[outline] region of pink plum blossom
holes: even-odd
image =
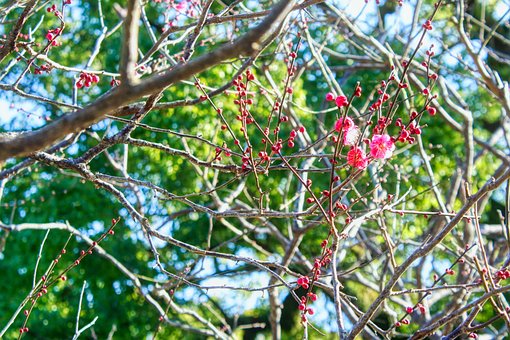
[[[335,100],[336,104],[339,108],[346,106],[347,106],[348,102],[348,100],[346,96],[340,95],[341,96],[337,96]]]
[[[352,127],[344,132],[343,141],[344,145],[351,146],[356,144],[360,135],[360,129],[355,125]]]
[[[342,130],[345,132],[350,129],[354,127],[355,125],[353,121],[350,117],[344,117],[346,118],[341,118],[336,121],[335,125],[335,129],[338,133],[339,132]]]
[[[343,144],[346,145],[351,146],[355,144],[359,138],[360,132],[359,128],[355,125],[351,118],[345,117],[346,118],[341,118],[336,121],[335,126],[335,130],[338,132],[343,131]]]
[[[393,152],[395,148],[395,145],[390,136],[386,134],[382,135],[374,134],[370,143],[370,153],[372,157],[382,159],[387,159],[391,157]]]
[[[364,151],[355,145],[347,154],[347,162],[349,165],[358,169],[364,169],[366,168],[368,164],[368,160]]]

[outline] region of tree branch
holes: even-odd
[[[76,132],[87,127],[100,120],[118,108],[144,96],[152,94],[180,81],[188,78],[195,74],[203,71],[221,62],[240,55],[251,55],[257,53],[270,33],[279,26],[278,23],[284,20],[292,8],[296,0],[290,1],[283,0],[273,7],[270,13],[260,24],[234,43],[225,45],[188,63],[159,76],[155,76],[135,86],[122,86],[105,95],[86,107],[73,113],[68,114],[38,130],[28,132],[8,141],[0,141],[0,162],[12,157],[24,156],[45,148],[52,144],[69,133]]]

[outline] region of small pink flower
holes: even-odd
[[[355,126],[354,123],[351,118],[347,117],[344,118],[346,119],[341,118],[336,121],[335,125],[335,129],[338,133],[339,132],[342,130],[345,132],[354,127]]]
[[[333,101],[335,98],[333,93],[329,92],[330,93],[327,93],[325,98],[326,100],[326,101],[330,102],[328,101]]]
[[[391,157],[393,152],[395,148],[394,142],[391,140],[390,136],[386,134],[382,135],[375,134],[373,136],[369,146],[370,146],[370,153],[372,157],[382,159],[386,159]]]
[[[360,129],[356,126],[355,125],[352,127],[344,132],[343,141],[344,145],[351,146],[355,145],[357,142],[359,138],[360,134]]]
[[[358,127],[354,123],[351,118],[345,116],[345,119],[341,118],[336,121],[335,126],[335,130],[338,132],[343,131],[343,144],[349,146],[356,144],[360,135],[360,131]]]
[[[368,160],[364,151],[358,147],[357,148],[356,146],[351,148],[351,149],[347,154],[347,162],[349,165],[358,169],[364,169],[366,168],[368,164]]]
[[[346,96],[340,95],[341,96],[337,96],[335,100],[336,104],[339,108],[346,106],[347,106],[348,102],[348,100]]]

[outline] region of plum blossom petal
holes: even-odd
[[[346,118],[341,118],[336,121],[335,126],[335,131],[339,132],[343,131],[343,144],[350,146],[355,145],[360,135],[360,129],[356,126],[351,118],[345,117]]]
[[[338,119],[335,124],[335,129],[338,133],[339,132],[342,130],[345,132],[355,126],[355,125],[353,121],[350,117],[345,117],[345,119],[343,118]]]
[[[343,133],[345,134],[344,135],[343,141],[344,145],[351,146],[355,145],[357,142],[359,138],[360,134],[360,129],[356,126],[355,125]]]
[[[368,159],[366,156],[365,152],[360,148],[356,146],[355,146],[351,148],[351,149],[347,154],[347,162],[349,165],[358,169],[364,169],[367,167],[368,163]]]
[[[370,153],[372,157],[382,159],[387,159],[391,157],[393,152],[395,149],[395,145],[393,141],[390,136],[386,134],[382,135],[374,134],[370,143]]]
[[[337,96],[335,100],[337,107],[341,108],[342,107],[347,106],[348,102],[348,100],[346,96],[340,95],[341,96]]]

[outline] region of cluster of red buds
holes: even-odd
[[[306,315],[305,314],[313,315],[314,314],[314,310],[312,308],[308,307],[307,306],[307,298],[306,296],[302,296],[301,298],[301,302],[298,306],[298,309],[303,312],[302,317],[302,321],[305,322],[307,321]],[[310,299],[310,300],[315,301],[317,298],[316,294],[310,292],[310,293],[307,294]]]
[[[391,120],[384,116],[379,118],[376,125],[373,129],[373,133],[376,134],[381,134],[388,125],[391,124]]]
[[[53,13],[56,15],[54,16],[60,17],[62,16],[60,11],[57,8],[55,4],[51,5],[53,6],[47,7],[47,9],[46,9],[48,13]]]
[[[48,288],[50,287],[60,280],[65,282],[67,278],[65,274],[80,264],[81,261],[88,255],[92,254],[97,245],[107,237],[107,235],[113,235],[115,226],[121,220],[113,218],[112,223],[108,230],[101,235],[97,240],[92,242],[90,246],[85,250],[81,250],[78,256],[73,263],[68,266],[58,274],[52,277],[55,268],[62,256],[67,253],[65,246],[53,260],[47,271],[47,274],[42,275],[34,293],[26,300],[31,302],[31,306],[27,309],[25,309],[23,313],[26,317],[23,326],[19,329],[20,337],[21,339],[22,334],[30,331],[26,325],[37,301],[44,295],[48,293]]]
[[[327,93],[325,98],[327,102],[328,101],[332,101],[334,100],[337,107],[339,108],[344,107],[348,105],[348,99],[346,96],[342,95],[336,96],[332,93]]]
[[[418,308],[421,314],[425,314],[426,312],[426,310],[423,304],[419,303],[414,307],[409,306],[405,308],[406,316],[404,316],[401,320],[396,322],[394,326],[397,328],[401,327],[403,325],[408,325],[412,322],[410,320],[406,318],[407,315],[411,315],[415,310],[415,308]]]
[[[50,42],[52,46],[58,46],[59,44],[56,40],[56,38],[61,34],[61,30],[60,28],[57,28],[48,30],[46,35],[46,39]]]
[[[412,145],[415,141],[415,138],[411,136],[413,135],[419,135],[422,133],[421,128],[417,126],[415,122],[411,122],[407,128],[405,126],[403,123],[401,118],[397,118],[395,125],[401,129],[398,139],[399,142],[407,142]]]
[[[420,127],[418,126],[413,122],[411,122],[408,128],[411,134],[420,135],[422,132]]]
[[[506,269],[502,270],[500,270],[495,273],[496,278],[500,280],[505,280],[509,278],[510,278],[510,270]]]
[[[381,88],[378,89],[378,96],[382,96],[376,100],[370,107],[370,110],[374,111],[380,108],[382,104],[389,100],[390,97],[389,94],[384,92],[383,90],[387,85],[386,81],[382,80],[384,81],[381,81]],[[394,76],[390,76],[390,80],[394,80]]]
[[[354,94],[355,97],[361,97],[362,93],[362,89],[360,85],[358,84],[355,89]]]
[[[318,280],[321,273],[320,268],[328,266],[331,262],[332,251],[331,248],[327,248],[321,260],[317,259],[315,260],[314,265],[313,271],[314,275],[314,280]]]
[[[410,324],[410,320],[409,320],[405,318],[403,319],[402,320],[395,323],[395,327],[397,328],[402,326],[403,325],[408,325]]]
[[[437,112],[436,108],[435,108],[431,106],[427,106],[426,109],[428,113],[432,116],[434,116]]]
[[[426,312],[426,307],[420,302],[428,295],[424,295],[420,301],[413,307],[409,306],[405,308],[406,315],[399,321],[397,321],[394,325],[395,328],[399,328],[403,325],[407,325],[411,323],[406,317],[414,312],[416,308],[417,308],[423,316]],[[445,274],[439,276],[436,274],[433,275],[434,284],[431,286],[434,287],[438,283],[440,279],[447,275],[454,275],[455,271],[451,268],[445,269]],[[464,259],[462,258],[465,254],[468,251],[473,247],[466,243],[465,247],[465,251],[460,255],[458,259],[455,263],[464,263]],[[477,335],[474,333],[470,333],[474,335],[468,337],[472,338],[477,338]],[[486,275],[487,271],[485,268],[481,271]],[[503,275],[508,275],[510,278],[510,271],[506,271],[507,273]],[[479,283],[482,281],[479,279]]]
[[[215,150],[215,155],[214,160],[218,160],[219,162],[222,158],[221,157],[222,152],[226,157],[230,157],[231,155],[231,150],[228,148],[223,149],[218,147]]]
[[[306,296],[302,296],[301,299],[299,306],[298,304],[298,309],[302,312],[301,319],[302,322],[306,324],[307,320],[306,314],[312,315],[314,314],[314,310],[310,307],[307,306],[309,301],[313,301],[312,302],[317,300],[317,295],[311,292],[308,292]]]
[[[247,88],[249,82],[255,80],[254,74],[248,69],[245,74],[246,78],[246,81],[244,81],[244,76],[240,75],[233,81],[233,85],[236,89],[238,99],[234,100],[234,104],[238,105],[240,114],[235,118],[243,123],[243,127],[241,127],[241,131],[244,131],[244,126],[248,125],[253,123],[253,119],[250,115],[247,106],[253,104],[253,93],[248,93]]]
[[[288,58],[283,59],[287,65],[287,68],[288,80],[295,75],[295,74],[297,70],[296,64],[295,66],[297,55],[298,57],[297,51],[298,51],[301,44],[300,33],[298,33],[298,36],[299,40],[296,46],[295,47],[293,41],[289,41],[287,45],[289,49],[294,49],[294,50],[288,53]],[[289,95],[293,93],[293,91],[292,87],[287,86],[286,91]]]
[[[251,153],[252,149],[249,147],[247,147],[243,153],[243,155],[241,159],[243,163],[242,164],[242,170],[246,170],[250,168],[251,157]]]
[[[327,238],[321,243],[321,247],[324,249],[322,257],[315,259],[314,264],[312,271],[312,282],[308,276],[302,276],[297,280],[297,284],[302,288],[308,291],[306,295],[302,296],[298,309],[302,312],[301,319],[303,323],[307,323],[307,319],[306,315],[313,315],[314,313],[313,309],[307,306],[309,303],[317,300],[317,295],[311,291],[313,287],[313,283],[318,280],[321,274],[321,268],[329,265],[331,261],[332,252],[331,248],[327,248],[328,242]]]
[[[296,130],[291,130],[290,134],[289,135],[288,143],[288,147],[293,148],[295,144],[294,143],[294,139],[296,138],[297,134]]]
[[[348,212],[348,207],[347,205],[340,202],[340,201],[336,201],[338,202],[335,202],[335,211],[330,212],[330,216],[334,218],[339,211],[342,213],[345,213],[346,215],[345,223],[347,224],[351,222],[351,217],[349,213]],[[337,177],[336,175],[333,179],[334,182],[337,182],[339,179],[338,175]]]
[[[294,129],[290,132],[287,144],[289,148],[293,148],[295,145],[294,140],[297,136],[298,132],[304,133],[305,130],[303,126],[302,126],[295,130]],[[287,118],[289,117],[284,117]]]
[[[51,66],[47,64],[44,64],[39,67],[36,67],[34,71],[34,74],[38,74],[39,75],[45,72],[49,73],[52,69],[52,67]]]
[[[99,82],[99,78],[96,74],[92,74],[84,72],[81,72],[79,78],[79,79],[76,84],[77,88],[88,87],[89,87],[93,84]]]
[[[308,289],[309,287],[310,281],[308,277],[309,276],[302,276],[297,280],[297,284],[303,288],[304,289]]]
[[[258,155],[261,161],[261,163],[268,162],[270,161],[270,158],[266,151],[260,151]]]
[[[273,144],[271,148],[273,152],[273,153],[277,154],[281,151],[282,147],[282,143],[283,143],[282,139],[280,139],[275,143]]]
[[[427,30],[432,30],[433,28],[431,20],[425,20],[427,21],[423,24],[423,28]]]

